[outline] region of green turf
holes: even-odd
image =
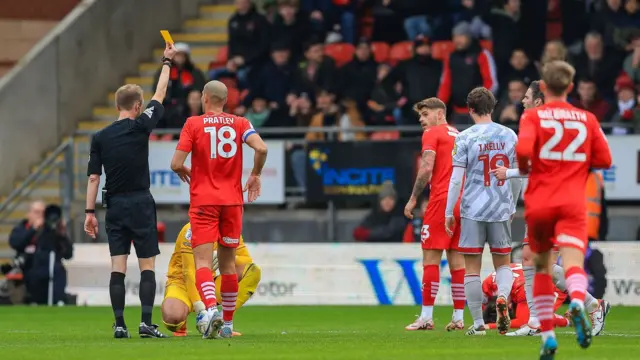
[[[189,320],[190,337],[184,338],[156,339],[113,339],[111,328],[112,318],[110,308],[67,307],[63,308],[21,307],[0,307],[0,347],[2,358],[23,360],[32,359],[44,360],[53,359],[80,360],[147,359],[151,360],[232,359],[417,359],[536,359],[540,341],[538,337],[518,338],[505,338],[493,332],[485,337],[465,337],[462,332],[450,333],[442,330],[450,318],[450,310],[439,308],[435,313],[437,331],[406,332],[403,327],[415,317],[418,307],[249,307],[237,311],[235,322],[236,330],[243,332],[244,336],[226,340],[202,340],[195,330],[193,315]],[[558,359],[640,359],[640,308],[614,307],[607,320],[606,335],[595,338],[592,347],[585,351],[579,348],[570,329],[560,329]],[[137,331],[139,309],[133,308],[126,311],[129,326]],[[154,317],[159,321],[159,308]]]

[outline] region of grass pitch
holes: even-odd
[[[250,306],[236,311],[235,328],[245,335],[228,340],[202,340],[194,328],[194,316],[189,319],[190,336],[183,338],[155,339],[141,339],[137,337],[139,308],[129,308],[124,312],[134,338],[116,340],[112,338],[112,316],[110,308],[67,307],[63,308],[28,307],[0,307],[0,346],[2,358],[21,360],[35,359],[40,360],[60,359],[69,360],[158,359],[193,360],[212,359],[358,359],[538,359],[539,337],[507,338],[492,332],[485,337],[465,337],[462,332],[448,333],[443,329],[450,319],[451,309],[439,307],[435,311],[436,331],[407,332],[402,328],[414,319],[419,307],[266,307]],[[607,320],[606,334],[595,338],[591,347],[585,351],[578,347],[571,328],[558,329],[560,347],[556,359],[640,359],[640,308],[614,307]],[[160,324],[160,310],[156,309],[153,319]],[[466,313],[465,324],[472,324]]]

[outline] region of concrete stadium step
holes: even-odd
[[[206,5],[200,7],[200,18],[211,19],[226,19],[228,20],[235,11],[235,5]]]
[[[183,25],[183,30],[187,33],[194,33],[217,32],[226,32],[228,24],[228,18],[226,19],[199,19],[187,20]]]
[[[190,56],[193,62],[198,63],[208,63],[213,60],[214,60],[221,46],[193,46],[191,50]],[[162,57],[164,49],[159,48],[154,50],[153,55],[159,62]]]
[[[207,33],[185,33],[172,35],[175,42],[184,42],[196,46],[202,44],[217,44],[222,45],[228,43],[228,34],[225,32],[211,32]]]
[[[138,66],[139,72],[140,77],[154,77],[156,72],[160,69],[161,64],[157,63],[143,63]],[[209,61],[205,62],[195,63],[196,67],[200,69],[203,73],[207,73],[209,65]],[[110,97],[109,100],[111,103],[114,98]],[[114,95],[116,93],[111,93]],[[145,92],[145,96],[147,95]]]
[[[79,122],[78,126],[78,130],[85,130],[98,131],[111,124],[114,121],[105,121],[97,120],[93,121],[89,120],[90,121],[83,121]],[[80,139],[80,137],[79,137],[74,138],[74,139],[76,143],[81,142],[87,142],[87,144],[89,140],[87,136],[86,139]]]

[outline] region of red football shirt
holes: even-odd
[[[241,179],[243,168],[243,144],[249,135],[256,133],[250,122],[246,118],[224,113],[207,113],[203,115],[188,118],[181,132],[180,139],[177,146],[177,150],[191,152],[191,171],[190,198],[191,206],[216,205],[243,205],[243,199]]]
[[[444,199],[446,200],[452,171],[452,152],[454,147],[455,139],[459,131],[455,128],[446,124],[440,124],[425,130],[422,137],[422,154],[426,151],[432,151],[436,153],[435,162],[432,174],[429,201]]]
[[[512,270],[514,279],[510,294],[511,302],[518,303],[527,302],[524,288],[525,284],[523,269],[521,264],[512,263],[510,266]],[[486,299],[498,296],[498,288],[495,280],[496,274],[494,270],[483,282],[482,289]]]
[[[575,107],[565,102],[551,102],[538,107],[526,110],[521,118],[518,143],[516,148],[519,167],[525,171],[530,164],[529,180],[525,195],[527,209],[565,205],[586,206],[586,183],[590,168],[610,168],[612,161],[611,153],[606,139],[595,116],[589,112]]]

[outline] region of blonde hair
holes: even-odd
[[[565,93],[569,87],[573,82],[575,74],[575,70],[573,66],[564,61],[555,60],[545,64],[542,70],[542,80],[546,88],[552,95],[559,96]]]
[[[413,105],[413,110],[418,113],[423,110],[426,109],[430,110],[435,109],[442,109],[445,114],[446,112],[446,106],[444,102],[439,99],[435,97],[431,97],[423,100]]]
[[[142,102],[144,101],[142,88],[138,85],[134,84],[127,84],[122,86],[116,91],[115,98],[115,104],[118,110],[131,110],[137,101]]]

